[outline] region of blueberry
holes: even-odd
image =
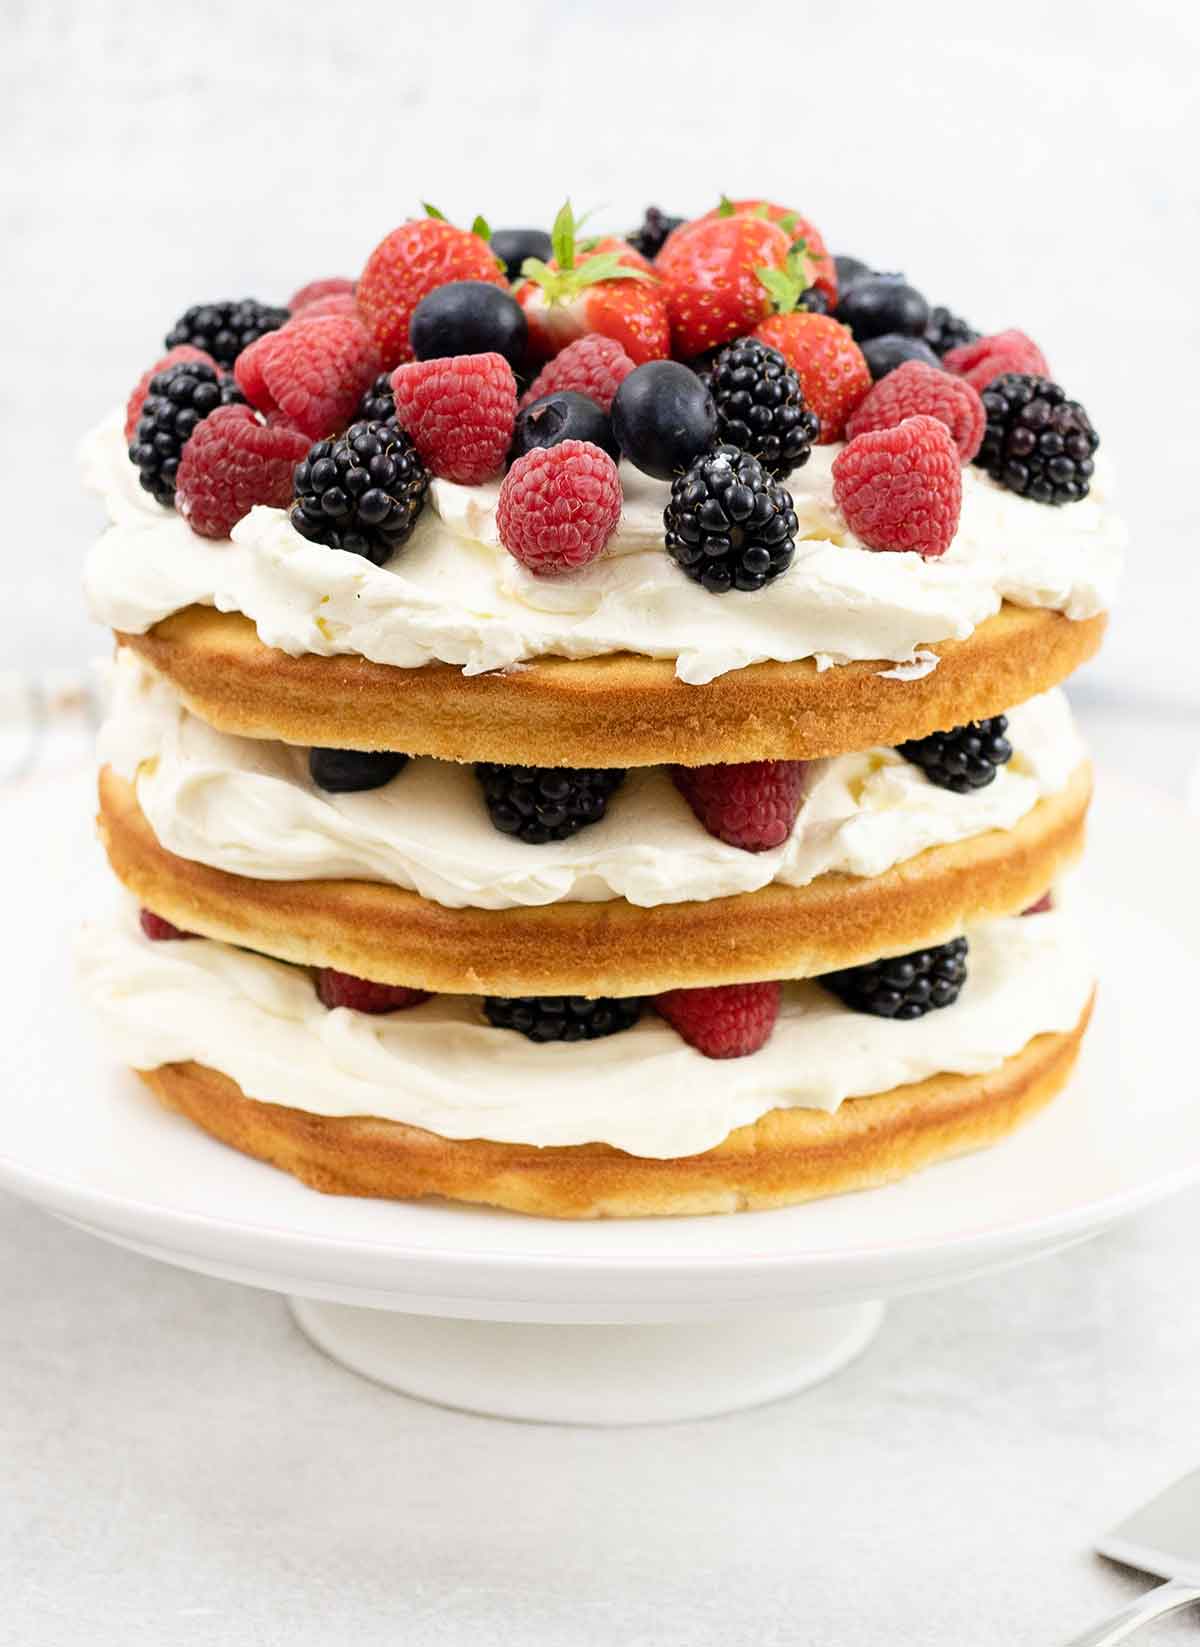
[[[534,449],[552,447],[566,440],[588,441],[604,450],[616,461],[619,453],[611,422],[607,414],[591,399],[575,391],[561,391],[542,396],[518,413],[509,461],[514,461]]]
[[[357,792],[379,788],[396,776],[409,759],[407,754],[395,752],[366,752],[314,746],[309,753],[309,770],[314,783],[321,789],[331,793]]]
[[[871,277],[874,272],[869,265],[854,257],[847,255],[839,255],[834,258],[839,293],[843,293],[861,279]]]
[[[714,442],[717,430],[717,411],[708,385],[688,367],[672,361],[653,361],[635,368],[621,383],[612,405],[612,424],[620,450],[638,469],[656,478],[668,480],[681,473]]]
[[[538,228],[495,229],[490,240],[491,249],[504,264],[509,280],[515,280],[520,275],[522,262],[529,257],[535,257],[545,262],[549,261],[552,255],[552,244],[549,234]]]
[[[844,296],[839,298],[836,317],[848,326],[859,343],[885,334],[894,333],[918,337],[923,335],[928,324],[930,312],[926,299],[914,288],[893,276],[873,275],[854,282]]]
[[[915,360],[941,369],[942,363],[935,351],[923,339],[894,333],[888,333],[881,336],[870,338],[860,346],[874,381],[878,381],[904,362]]]
[[[523,310],[511,295],[502,288],[483,281],[455,281],[433,289],[415,306],[410,323],[410,341],[417,360],[491,352],[501,353],[515,368],[523,362],[527,344],[527,324]]]

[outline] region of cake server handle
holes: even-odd
[[[1111,1647],[1145,1624],[1179,1610],[1200,1600],[1200,1587],[1171,1580],[1148,1592],[1098,1626],[1072,1638],[1064,1647]]]

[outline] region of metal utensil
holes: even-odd
[[[1168,1580],[1119,1612],[1103,1624],[1072,1639],[1066,1647],[1109,1647],[1141,1626],[1200,1600],[1200,1469],[1174,1483],[1097,1541],[1097,1551],[1112,1560]]]

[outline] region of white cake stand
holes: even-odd
[[[998,1148],[939,1166],[896,1186],[780,1211],[724,1217],[571,1224],[433,1203],[408,1205],[319,1196],[286,1175],[231,1151],[159,1107],[136,1079],[101,1055],[74,996],[68,939],[82,912],[105,897],[98,849],[89,844],[90,773],[15,791],[0,824],[4,863],[20,867],[7,898],[7,1099],[0,1143],[0,1184],[105,1239],[177,1265],[286,1294],[303,1332],[342,1364],[409,1395],[493,1415],[544,1421],[623,1424],[703,1417],[765,1401],[823,1379],[862,1351],[879,1325],[883,1299],[997,1270],[1080,1240],[1200,1177],[1200,1085],[1191,1051],[1200,956],[1200,888],[1194,871],[1197,823],[1153,791],[1109,780],[1097,798],[1087,891],[1078,900],[1097,951],[1103,990],[1077,1079],[1047,1111]]]

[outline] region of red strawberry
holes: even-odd
[[[200,362],[212,366],[219,374],[221,369],[216,362],[207,352],[186,344],[176,346],[171,349],[142,375],[127,401],[124,435],[127,444],[132,442],[138,421],[153,377],[170,366],[186,361]]]
[[[656,997],[655,1008],[676,1030],[686,1042],[706,1057],[722,1059],[744,1056],[758,1051],[770,1038],[780,1011],[781,987],[778,981],[670,990]]]
[[[978,452],[983,438],[986,416],[980,396],[967,381],[920,361],[913,360],[902,364],[876,383],[847,421],[845,428],[846,439],[852,439],[860,434],[896,426],[909,416],[930,415],[944,422],[954,440],[962,463],[969,463]]]
[[[330,295],[343,294],[353,294],[356,284],[346,277],[329,277],[308,282],[294,293],[287,305],[293,316],[310,303]]]
[[[799,376],[807,404],[820,420],[819,444],[827,444],[840,439],[847,418],[871,390],[872,380],[869,368],[849,329],[829,316],[797,311],[765,318],[754,330],[754,335],[780,352]]]
[[[551,230],[555,256],[548,265],[537,259],[526,259],[523,280],[514,293],[527,317],[531,357],[547,361],[583,335],[598,333],[616,340],[636,366],[669,355],[669,328],[662,288],[655,276],[635,265],[644,261],[622,242],[602,242],[580,256],[576,251],[576,222],[569,201],[560,211]]]
[[[576,261],[581,263],[589,258],[606,253],[615,255],[620,266],[636,269],[651,275],[655,273],[653,264],[626,240],[613,236],[606,236],[596,239],[586,239],[576,245]],[[550,267],[557,267],[556,260],[552,259]]]
[[[618,342],[599,333],[591,333],[569,344],[543,368],[519,402],[519,411],[545,395],[570,390],[590,398],[605,411],[609,411],[619,385],[634,369],[634,363]]]
[[[986,336],[948,351],[943,358],[943,364],[947,370],[963,378],[981,393],[996,376],[1012,372],[1048,377],[1050,370],[1044,355],[1032,339],[1018,329],[1010,329],[999,333]]]
[[[515,461],[501,485],[496,517],[500,542],[520,563],[536,575],[553,576],[582,567],[600,555],[620,520],[622,493],[616,465],[608,454],[589,442],[566,439],[553,447],[533,449]]]
[[[361,397],[379,371],[379,357],[374,344],[359,320],[355,316],[335,315],[289,325],[261,337],[238,356],[233,369],[238,385],[251,403],[263,412],[280,411],[313,441],[336,432],[351,419]]]
[[[462,484],[477,484],[497,476],[502,469],[512,439],[516,414],[516,385],[511,366],[500,354],[494,352],[404,363],[390,376],[398,423],[411,437],[423,462],[433,475]]]
[[[250,408],[241,404],[217,408],[199,424],[184,446],[176,481],[176,508],[196,534],[212,538],[227,538],[234,525],[258,504],[284,508],[292,501],[294,468],[306,455],[311,444],[309,436],[294,429],[262,423]]]
[[[705,222],[714,218],[734,215],[763,217],[782,226],[793,244],[802,240],[809,266],[810,284],[822,291],[831,308],[836,305],[838,293],[836,267],[820,232],[812,222],[790,208],[760,199],[745,199],[733,201],[726,200],[696,221]],[[670,256],[668,249],[677,236],[684,236],[693,224],[684,224],[670,237],[657,262],[662,265],[663,252]]]
[[[480,280],[507,287],[503,268],[482,235],[456,227],[436,216],[410,221],[393,230],[373,251],[356,286],[358,309],[380,352],[382,365],[387,369],[414,358],[408,335],[411,315],[419,300],[436,287],[459,280]]]
[[[690,358],[753,329],[771,311],[772,299],[758,272],[762,268],[782,273],[786,269],[791,242],[782,228],[761,218],[733,216],[705,220],[694,225],[683,235],[666,261],[660,257],[659,267],[663,270],[673,350],[681,358]]]
[[[363,1013],[382,1014],[415,1006],[430,998],[427,991],[376,982],[330,968],[320,968],[314,975],[314,986],[319,999],[327,1008],[346,1007]]]
[[[783,760],[673,768],[673,780],[697,817],[711,835],[743,850],[757,852],[780,846],[791,834],[806,788],[809,763],[797,760]]]
[[[896,427],[862,434],[849,442],[832,465],[834,498],[851,528],[867,549],[916,552],[929,559],[942,555],[950,545],[958,525],[961,508],[961,468],[957,449],[944,423],[933,417],[921,415],[908,418]]]

